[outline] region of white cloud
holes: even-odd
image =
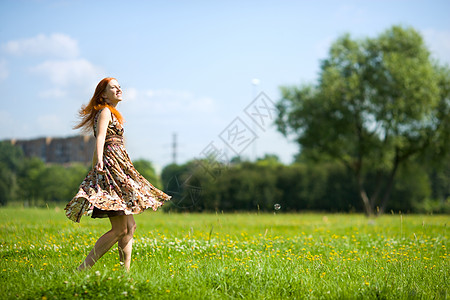
[[[440,31],[433,29],[427,29],[422,31],[422,34],[426,43],[434,57],[446,63],[450,63],[450,31]]]
[[[123,92],[125,101],[126,100],[131,102],[137,100],[139,94],[137,89],[133,88],[128,88],[124,91]]]
[[[189,111],[204,112],[212,112],[215,108],[215,103],[213,99],[209,97],[201,97],[188,102],[187,108]]]
[[[167,89],[162,89],[160,90],[148,90],[142,93],[144,101],[151,106],[152,110],[161,113],[174,113],[179,112],[183,113],[188,112],[192,112],[209,113],[215,111],[215,103],[213,99],[208,97],[199,97],[188,91],[171,90]]]
[[[31,68],[31,71],[38,74],[42,74],[49,77],[50,81],[57,86],[62,86],[66,87],[70,85],[85,86],[90,86],[94,82],[98,82],[104,72],[102,68],[94,65],[85,59],[79,58],[78,59],[62,60],[49,60],[42,63],[35,67]]]
[[[28,69],[33,73],[49,81],[51,86],[46,89],[39,92],[38,96],[42,98],[60,98],[65,96],[69,93],[68,88],[72,89],[71,93],[77,93],[81,90],[85,93],[87,89],[92,90],[92,86],[96,84],[104,73],[103,69],[93,64],[80,56],[80,52],[77,40],[65,34],[58,33],[48,34],[49,35],[42,34],[26,39],[19,39],[10,41],[2,45],[3,52],[12,55],[34,57],[40,62]],[[0,61],[0,81],[9,75],[5,62]]]
[[[43,34],[27,39],[23,39],[10,41],[3,45],[3,50],[7,53],[20,56],[24,55],[41,56],[45,56],[61,58],[74,58],[79,56],[78,41],[65,34],[54,33],[48,36]]]
[[[0,59],[0,81],[5,79],[9,76],[9,72],[7,66],[6,60],[2,59],[1,61]]]
[[[163,165],[170,163],[171,157],[167,150],[167,145],[172,141],[173,133],[178,133],[180,151],[177,155],[179,161],[190,159],[199,155],[199,152],[211,142],[211,140],[203,140],[208,137],[213,138],[222,131],[224,126],[223,115],[219,110],[217,100],[185,90],[167,89],[156,89],[148,90],[144,89],[126,88],[124,92],[124,103],[121,103],[119,109],[127,121],[126,125],[127,147],[132,158],[144,157]],[[132,96],[130,102],[129,92]]]
[[[158,90],[149,90],[145,92],[145,95],[151,98],[167,98],[165,99],[171,98],[175,98],[179,99],[182,98],[184,99],[193,97],[192,93],[191,93],[187,91],[181,91],[165,89],[162,89]]]
[[[65,97],[67,94],[68,93],[64,90],[57,88],[53,88],[55,89],[51,89],[42,91],[39,93],[39,97],[44,98],[56,98],[56,99]]]

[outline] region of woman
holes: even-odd
[[[125,149],[123,142],[123,118],[116,108],[117,104],[122,100],[122,91],[116,79],[112,78],[104,78],[97,86],[93,96],[87,106],[83,106],[80,112],[81,121],[75,128],[81,128],[85,131],[93,130],[96,141],[96,146],[93,159],[93,167],[81,184],[78,192],[65,208],[67,217],[76,222],[80,222],[81,216],[92,212],[92,218],[109,218],[112,228],[102,236],[98,240],[84,261],[78,268],[79,271],[90,267],[116,243],[118,243],[120,261],[124,268],[128,271],[130,267],[133,238],[136,225],[132,214],[138,214],[151,207],[154,211],[171,197],[157,189],[142,176],[134,167]]]

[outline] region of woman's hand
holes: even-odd
[[[98,161],[95,168],[96,168],[97,172],[101,174],[105,174],[106,172],[103,168],[103,163],[102,161]]]

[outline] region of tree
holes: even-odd
[[[68,175],[69,170],[61,165],[56,164],[46,166],[40,176],[40,186],[42,198],[45,202],[56,202],[65,200],[69,202],[70,198],[65,198],[69,195],[70,185],[70,179]]]
[[[205,181],[208,176],[205,173],[203,168],[199,163],[201,161],[191,160],[182,165],[172,164],[167,165],[162,171],[161,178],[165,192],[172,197],[168,204],[163,207],[166,211],[171,209],[184,211],[191,210],[202,210],[203,208],[201,202],[200,204],[203,187],[201,183]]]
[[[15,175],[3,162],[0,162],[0,206],[4,206],[10,201],[13,196],[15,183],[14,181]]]
[[[81,183],[91,168],[91,166],[87,166],[83,164],[79,163],[71,163],[69,167],[67,169],[67,183],[66,183],[68,187],[66,191],[67,194],[63,195],[62,195],[61,199],[65,201],[70,201],[76,194],[77,193]]]
[[[2,141],[0,144],[0,205],[6,205],[8,201],[16,197],[18,187],[17,182],[17,174],[22,164],[23,158],[23,154],[20,148],[13,146],[10,142],[6,141]]]
[[[24,160],[24,161],[18,174],[18,181],[20,189],[20,197],[28,206],[37,205],[39,201],[43,198],[43,191],[42,176],[46,168],[44,162],[40,159],[36,157],[32,157]]]
[[[449,87],[450,79],[448,68],[439,66],[433,62],[421,36],[414,29],[394,26],[377,37],[360,40],[352,40],[349,35],[342,36],[331,47],[328,58],[322,61],[318,84],[298,87],[281,87],[282,98],[277,104],[279,114],[275,122],[280,132],[287,136],[293,135],[301,147],[302,155],[314,159],[337,160],[347,167],[354,175],[359,194],[364,206],[366,214],[372,215],[377,207],[379,214],[384,211],[390,197],[395,177],[400,166],[413,157],[424,154],[430,147],[439,147],[441,152],[433,158],[438,160],[443,156],[450,136],[449,123]],[[375,186],[369,195],[367,188],[368,184]],[[374,174],[370,177],[367,183],[368,174]]]

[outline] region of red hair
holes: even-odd
[[[96,88],[93,96],[87,105],[82,106],[79,112],[79,116],[81,119],[80,123],[75,126],[74,125],[74,129],[82,128],[83,131],[88,132],[93,128],[94,123],[94,119],[98,111],[99,111],[107,106],[112,113],[121,124],[123,124],[123,118],[121,114],[115,108],[110,105],[102,98],[102,94],[105,90],[109,82],[117,79],[110,77],[108,77],[101,80],[98,84]]]

